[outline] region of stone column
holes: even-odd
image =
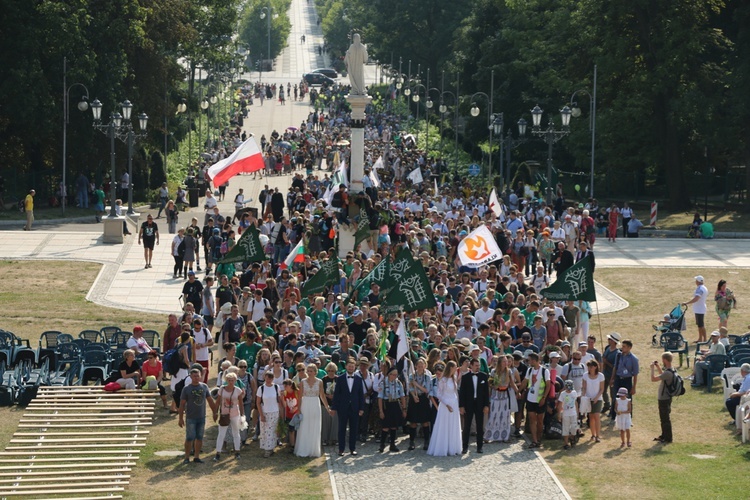
[[[346,96],[352,110],[351,133],[351,145],[349,191],[350,200],[351,204],[357,199],[358,195],[364,191],[362,180],[364,173],[364,142],[365,108],[371,102],[372,98],[366,95],[350,95]],[[356,225],[351,217],[351,213],[358,213],[358,209],[354,212],[349,211],[351,224],[339,227],[339,258],[344,259],[346,254],[354,249],[354,235],[356,231]],[[366,246],[367,242],[363,242],[362,247]]]

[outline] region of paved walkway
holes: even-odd
[[[378,498],[383,499],[431,499],[451,493],[463,498],[489,498],[497,496],[510,499],[526,499],[530,498],[550,500],[570,498],[539,454],[523,447],[523,441],[506,444],[485,444],[483,454],[476,454],[473,444],[468,454],[455,457],[432,457],[420,448],[414,451],[405,451],[408,445],[408,438],[398,444],[402,451],[398,453],[378,453],[376,442],[371,442],[358,448],[358,457],[347,455],[339,458],[334,447],[327,449],[329,467],[333,472],[335,490],[341,500]]]

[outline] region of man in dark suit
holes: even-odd
[[[579,249],[576,253],[575,262],[577,263],[587,256],[590,256],[592,274],[595,268],[595,259],[593,251],[588,248],[588,244],[585,242],[579,242]]]
[[[349,427],[349,448],[352,455],[357,455],[356,448],[356,443],[358,436],[358,429],[359,417],[363,415],[365,406],[365,392],[362,378],[354,375],[356,364],[355,359],[350,357],[346,363],[346,373],[336,377],[333,400],[331,407],[338,416],[338,436],[339,456],[343,456],[346,442],[346,434],[347,422]]]
[[[472,359],[470,362],[470,371],[462,377],[459,394],[459,406],[460,414],[464,415],[463,442],[463,448],[462,453],[467,453],[468,449],[472,418],[476,420],[477,453],[483,453],[484,418],[489,412],[489,392],[488,375],[480,372],[480,363],[479,359]]]
[[[557,243],[557,249],[553,252],[552,259],[556,272],[557,277],[561,276],[564,271],[571,267],[574,263],[574,256],[565,246],[564,242],[561,241]]]

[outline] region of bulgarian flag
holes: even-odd
[[[304,263],[305,250],[302,238],[299,242],[290,253],[284,262],[280,264],[280,268],[285,269],[289,268],[295,263]]]
[[[250,137],[237,148],[229,157],[214,164],[208,170],[208,175],[215,186],[219,186],[225,183],[233,176],[243,172],[249,173],[261,170],[265,167],[264,159],[254,137]]]

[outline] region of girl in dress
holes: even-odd
[[[325,411],[331,412],[323,389],[323,382],[316,377],[318,370],[316,365],[312,363],[306,367],[307,378],[301,383],[302,397],[300,412],[302,421],[298,429],[298,438],[295,445],[294,454],[300,457],[321,457],[321,437],[322,423],[321,404],[325,407]]]
[[[294,450],[296,438],[296,426],[292,425],[292,421],[299,412],[300,394],[298,386],[290,379],[285,379],[283,382],[284,391],[283,395],[285,411],[285,419],[288,425],[288,439],[290,447],[290,451],[293,452]]]
[[[426,371],[427,361],[423,358],[419,358],[416,364],[416,372],[411,374],[409,378],[409,395],[410,393],[407,415],[407,420],[409,423],[409,436],[410,434],[409,450],[414,450],[417,431],[419,425],[423,426],[424,442],[423,449],[427,450],[429,445],[430,437],[430,406],[428,396],[430,390],[432,375]]]
[[[395,442],[397,430],[403,425],[403,420],[407,415],[405,392],[402,384],[398,379],[398,369],[394,367],[388,371],[387,378],[383,381],[380,388],[378,401],[380,418],[382,422],[381,440],[379,449],[380,453],[384,452],[386,437],[390,436],[390,441],[389,452],[399,452]]]
[[[462,447],[461,427],[456,377],[457,367],[456,363],[448,360],[442,377],[438,380],[437,395],[439,403],[435,426],[431,438],[427,453],[432,456],[447,456],[460,455]]]
[[[515,399],[516,385],[508,364],[508,360],[506,356],[502,355],[497,358],[495,368],[491,371],[489,380],[490,390],[490,409],[489,416],[485,429],[484,439],[489,442],[494,441],[508,442],[511,435],[511,394]]]
[[[603,401],[602,397],[605,389],[605,379],[603,374],[599,370],[599,364],[594,358],[586,363],[587,373],[583,378],[580,411],[582,416],[584,413],[584,407],[583,403],[584,399],[588,399],[589,419],[589,426],[591,433],[591,441],[600,442],[601,424],[601,414],[603,407]]]
[[[631,420],[632,404],[631,399],[628,398],[628,388],[621,387],[617,392],[618,397],[615,403],[616,415],[615,428],[620,430],[621,444],[620,448],[624,448],[626,445],[626,437],[627,439],[627,447],[632,447],[631,436]]]

